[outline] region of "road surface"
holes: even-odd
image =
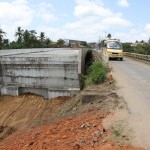
[[[149,65],[142,63],[126,58],[125,57],[124,61],[110,61],[110,64],[113,68],[113,77],[116,81],[118,89],[118,94],[124,98],[125,102],[126,102],[130,113],[129,118],[129,123],[133,129],[137,138],[137,142],[138,142],[140,146],[144,146],[146,148],[150,149],[150,65]]]

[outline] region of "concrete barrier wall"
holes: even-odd
[[[79,63],[78,70],[78,74],[83,74],[85,70],[84,69],[85,63],[85,59],[88,49],[84,48],[85,49],[80,49],[79,54]]]
[[[2,66],[0,62],[0,93],[1,95],[1,91],[2,81]]]
[[[145,61],[150,62],[150,55],[146,55],[134,53],[124,52],[124,56],[130,57],[138,60],[142,60]]]
[[[43,96],[48,99],[59,96],[71,96],[80,90],[80,81],[79,74],[83,73],[84,66],[84,62],[86,51],[84,50],[61,49],[46,49],[40,50],[38,49],[31,52],[28,50],[24,51],[24,53],[21,53],[21,50],[18,50],[18,54],[15,50],[12,54],[8,52],[0,54],[1,82],[1,94],[17,95],[28,92],[38,94]]]
[[[109,58],[107,53],[106,55],[103,51],[102,54],[102,60],[104,65],[108,67],[109,65]]]
[[[85,58],[87,54],[88,50],[88,49],[83,48],[85,49],[80,49],[79,54],[79,60],[78,71],[78,75],[80,87],[81,90],[82,88],[82,74],[84,74],[85,68]]]

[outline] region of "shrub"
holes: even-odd
[[[103,65],[101,62],[94,62],[88,67],[87,71],[87,75],[85,76],[85,80],[84,85],[87,86],[97,84],[104,82],[104,81],[106,77],[106,67],[104,66]]]

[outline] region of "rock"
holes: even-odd
[[[86,127],[92,127],[92,126],[88,121],[86,124]]]
[[[103,127],[103,132],[107,132],[106,131]]]
[[[33,140],[32,142],[30,142],[28,146],[32,146],[34,144]]]
[[[76,111],[77,110],[76,106],[74,109],[73,107],[73,111]]]
[[[101,143],[106,143],[107,141],[106,140],[102,140]]]
[[[93,138],[93,142],[95,143],[99,140],[98,139],[95,135]]]
[[[70,127],[65,130],[71,131],[74,129],[71,127]]]
[[[4,126],[0,126],[0,132],[1,134],[4,130]]]
[[[93,125],[91,125],[88,121],[87,123],[83,123],[80,127],[81,128],[86,128],[93,127]]]
[[[79,127],[82,128],[86,127],[85,126],[85,124],[83,124]]]
[[[63,139],[67,139],[67,136],[65,135],[61,138]]]
[[[94,128],[98,126],[97,125],[93,125]]]
[[[99,130],[98,130],[94,132],[94,135],[98,138],[102,136],[103,134],[103,132]]]
[[[86,143],[85,139],[81,139],[80,142],[82,144]]]
[[[79,144],[75,144],[73,147],[73,150],[79,150],[80,149],[80,145]]]

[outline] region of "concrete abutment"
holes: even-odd
[[[80,81],[80,77],[84,70],[84,61],[87,51],[88,50],[78,49],[75,50],[67,48],[51,48],[45,49],[46,48],[42,49],[10,50],[0,51],[0,89],[1,95],[7,94],[8,95],[13,95],[13,96],[25,93],[32,93],[40,95],[48,99],[60,96],[72,96],[79,91],[81,86]]]

